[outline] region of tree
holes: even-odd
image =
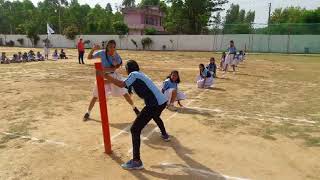
[[[123,0],[122,3],[122,5],[126,8],[131,7],[135,7],[135,0]]]
[[[254,30],[252,24],[254,22],[255,16],[255,12],[251,11],[246,12],[246,11],[242,9],[241,10],[239,5],[231,4],[230,8],[227,12],[224,23],[223,32],[223,33],[228,34],[248,34],[253,32]]]
[[[128,34],[129,29],[127,25],[122,22],[118,21],[114,23],[113,22],[113,27],[116,33],[116,34],[120,35],[124,35]]]
[[[111,14],[113,10],[111,4],[109,3],[108,2],[105,9],[107,12],[111,12]]]
[[[74,25],[72,25],[68,26],[68,27],[64,29],[63,33],[67,38],[68,39],[73,40],[77,37],[76,36],[79,32],[78,28]]]
[[[177,33],[198,34],[203,34],[207,29],[208,24],[209,26],[209,21],[212,16],[212,13],[217,12],[223,10],[222,7],[223,4],[227,3],[227,0],[201,0],[203,1],[195,0],[169,0],[171,6],[168,11],[168,15],[166,21],[165,28],[170,32]]]
[[[283,9],[281,8],[275,10],[272,14],[270,24],[268,28],[265,28],[265,31],[267,31],[271,34],[320,34],[320,25],[317,23],[320,23],[320,8],[319,8],[315,10],[309,10],[303,9],[299,7],[291,7]]]
[[[160,4],[160,0],[141,0],[140,5],[139,3],[139,7],[148,6],[159,6]]]

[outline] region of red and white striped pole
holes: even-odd
[[[109,126],[108,113],[106,99],[105,90],[104,86],[105,86],[103,73],[97,73],[103,71],[103,67],[100,61],[99,63],[95,63],[96,75],[97,84],[98,90],[99,103],[100,107],[100,112],[102,125],[103,137],[104,141],[105,153],[110,154],[111,154],[111,146],[110,133]]]

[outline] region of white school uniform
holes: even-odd
[[[176,90],[177,90],[177,94],[175,102],[176,101],[184,100],[186,99],[186,95],[182,92],[181,93],[178,89],[178,84],[174,82],[171,81],[169,77],[168,79],[166,79],[163,83],[162,87],[162,91],[163,91],[165,96],[166,96],[168,102],[166,103],[170,104],[170,99],[171,101],[173,91]]]
[[[105,93],[107,96],[111,96],[118,97],[122,96],[128,93],[128,90],[125,88],[121,88],[111,83],[105,83],[104,89],[105,87]],[[116,79],[120,80],[124,80],[125,79],[121,77],[121,75],[115,72],[113,73],[109,73],[109,75]],[[93,91],[93,96],[98,98],[98,94],[97,85],[96,82]]]
[[[205,68],[201,73],[201,75],[198,75],[197,78],[197,87],[199,88],[203,88],[203,84],[205,80],[204,88],[206,88],[211,87],[214,83],[214,79],[213,77],[207,69]],[[208,74],[210,74],[210,77],[208,77]],[[206,79],[202,77],[207,77]]]

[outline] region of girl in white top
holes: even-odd
[[[197,87],[200,88],[207,88],[211,87],[214,83],[214,80],[211,74],[205,67],[203,64],[200,64],[199,66],[199,70],[200,72],[197,78]]]
[[[162,92],[166,97],[168,100],[167,105],[168,103],[168,109],[171,110],[176,110],[176,107],[174,106],[174,102],[177,101],[179,106],[182,107],[184,107],[183,106],[180,101],[186,99],[186,95],[183,92],[179,91],[178,90],[178,85],[180,82],[179,72],[177,71],[172,71],[165,81],[163,83]]]
[[[235,59],[236,52],[236,48],[234,44],[234,42],[232,39],[230,42],[230,45],[228,49],[228,53],[226,57],[225,63],[224,72],[227,72],[229,64],[230,65],[233,67],[233,71],[235,72],[235,68],[236,64]]]

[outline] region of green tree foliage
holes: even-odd
[[[229,1],[225,0],[200,0],[202,1],[196,0],[168,0],[172,6],[168,10],[168,14],[167,14],[165,26],[166,30],[172,33],[185,34],[204,34],[207,30],[207,26],[209,25],[209,21],[212,16],[212,13],[217,12],[223,10],[221,6]]]
[[[252,23],[254,22],[255,16],[255,12],[250,11],[246,12],[246,11],[242,9],[241,10],[239,5],[231,4],[230,8],[227,12],[224,23],[223,32],[226,34],[248,34],[253,32],[254,30]]]
[[[303,9],[299,7],[288,7],[290,8],[280,9],[276,9],[272,14],[269,27],[264,29],[264,31],[269,31],[271,35],[272,34],[320,34],[320,8],[319,8],[315,10],[309,10]]]
[[[111,14],[113,10],[111,4],[109,3],[107,3],[105,10],[110,13],[111,11]]]
[[[125,23],[118,21],[114,23],[113,22],[113,27],[116,33],[116,34],[121,35],[125,35],[127,34],[129,30],[127,25]]]
[[[72,25],[68,26],[67,28],[65,28],[63,33],[67,38],[68,39],[73,40],[75,39],[77,34],[79,34],[79,32],[78,28],[74,25]]]
[[[154,28],[146,28],[144,31],[145,35],[155,35],[157,32],[158,31]]]
[[[139,7],[146,6],[159,6],[160,4],[160,0],[141,0],[140,4],[139,2]]]
[[[122,2],[122,6],[127,7],[125,8],[131,7],[135,7],[135,0],[123,0]]]
[[[76,27],[80,34],[116,34],[116,33],[113,27],[113,23],[118,21],[123,22],[123,15],[119,12],[113,13],[111,5],[109,4],[104,8],[98,5],[92,8],[88,5],[80,5],[78,0],[73,0],[69,1],[63,0],[44,0],[39,2],[36,8],[30,0],[16,1],[0,0],[0,33],[9,34],[25,34],[30,33],[31,30],[39,34],[47,34],[46,25],[48,22],[57,34],[60,32],[59,27],[59,15],[60,13],[61,32],[63,32],[72,25]]]

